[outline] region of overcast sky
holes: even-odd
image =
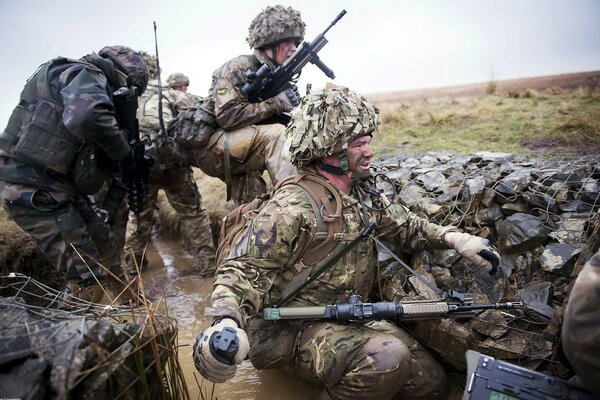
[[[564,73],[600,70],[600,0],[300,0],[278,1],[250,0],[147,0],[143,1],[115,0],[0,0],[0,75],[4,84],[0,103],[0,129],[4,128],[25,81],[41,63],[59,55],[75,58],[97,51],[105,45],[121,44],[154,53],[153,21],[157,21],[159,53],[164,79],[172,72],[183,72],[191,78],[190,92],[206,96],[213,70],[232,57],[250,52],[245,40],[250,22],[258,12],[268,5],[290,5],[299,10],[307,26],[305,39],[310,41],[344,8],[348,13],[325,35],[330,42],[318,55],[336,74],[335,82],[365,94],[380,92],[452,85]],[[304,69],[299,86],[303,93],[306,82],[311,82],[314,87],[322,87],[328,79],[314,66],[310,64]]]

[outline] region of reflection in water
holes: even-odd
[[[204,307],[208,303],[212,286],[212,279],[202,278],[194,274],[191,257],[181,250],[179,243],[153,239],[154,249],[150,245],[146,254],[150,265],[142,273],[147,296],[154,301],[165,300],[160,302],[159,310],[178,320],[179,358],[192,399],[200,399],[200,389],[205,395],[205,399],[210,399],[214,384],[202,381],[202,377],[196,372],[191,355],[192,347],[196,334],[211,322],[204,315]],[[280,371],[265,370],[260,372],[254,369],[248,360],[240,365],[234,378],[223,384],[214,385],[214,399],[227,400],[302,400],[318,398],[318,389],[312,385],[304,383],[291,376]],[[202,390],[198,387],[196,379],[201,382]]]

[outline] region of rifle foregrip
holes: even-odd
[[[449,312],[449,308],[448,304],[444,302],[428,303],[411,303],[401,304],[401,311],[398,316],[399,319],[409,319],[413,318],[418,319],[422,318],[440,316],[447,315]]]

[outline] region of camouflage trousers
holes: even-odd
[[[273,185],[297,171],[290,163],[290,157],[284,131],[284,126],[279,124],[270,125],[250,125],[233,131],[216,130],[211,137],[205,148],[189,149],[176,145],[175,150],[185,163],[199,168],[208,175],[219,178],[227,183],[226,176],[226,148],[229,153],[231,180],[228,190],[232,193],[234,201],[239,204],[250,201],[257,195],[266,191],[264,183],[257,182],[262,172],[266,170]],[[254,178],[248,180],[249,176]]]
[[[193,170],[189,167],[174,167],[164,169],[152,168],[145,190],[143,202],[143,210],[138,221],[137,216],[129,214],[129,228],[130,234],[125,243],[125,254],[127,259],[133,255],[140,268],[146,262],[142,258],[145,249],[151,238],[151,233],[156,219],[155,212],[159,189],[164,190],[168,200],[180,217],[182,240],[185,248],[199,258],[198,263],[205,270],[215,270],[215,251],[209,217],[207,211],[203,208],[200,194],[193,176]]]
[[[562,327],[562,341],[564,353],[584,386],[596,396],[600,397],[600,268],[600,249],[585,264],[582,270],[577,277],[569,297]]]
[[[356,400],[369,399],[430,399],[445,398],[447,387],[447,377],[444,369],[415,339],[400,327],[385,321],[372,321],[363,325],[355,324],[341,324],[330,322],[317,322],[309,324],[300,334],[295,357],[286,369],[301,379],[325,386],[321,399],[351,399]]]
[[[64,273],[68,281],[84,286],[95,283],[95,278],[102,279],[106,274],[104,267],[118,276],[122,275],[117,245],[113,237],[110,227],[99,219],[85,196],[71,196],[63,192],[40,189],[34,187],[0,181],[0,194],[4,202],[4,208],[12,219],[35,240],[38,246],[59,273]]]

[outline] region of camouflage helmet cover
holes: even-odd
[[[313,161],[345,150],[351,142],[362,136],[369,135],[379,129],[380,121],[379,110],[368,102],[363,96],[344,87],[328,84],[324,90],[311,93],[303,98],[301,104],[293,110],[292,120],[286,129],[286,134],[290,143],[291,163],[297,167],[304,167]]]
[[[140,95],[146,89],[149,78],[149,72],[143,57],[140,53],[128,47],[119,45],[107,46],[101,49],[98,54],[100,56],[111,60],[116,69],[127,75],[127,83],[136,86]]]
[[[145,51],[140,51],[140,55],[141,54],[148,69],[150,79],[155,79],[157,78],[158,70],[156,58],[156,56],[149,53]]]
[[[182,86],[189,86],[189,78],[185,75],[182,73],[172,73],[167,79],[167,84],[170,88],[174,88]]]
[[[297,38],[303,41],[305,30],[305,24],[301,18],[300,12],[295,10],[291,7],[286,7],[279,5],[267,7],[258,14],[250,24],[248,37],[246,39],[251,48],[260,48],[266,45],[275,43],[284,39]]]

